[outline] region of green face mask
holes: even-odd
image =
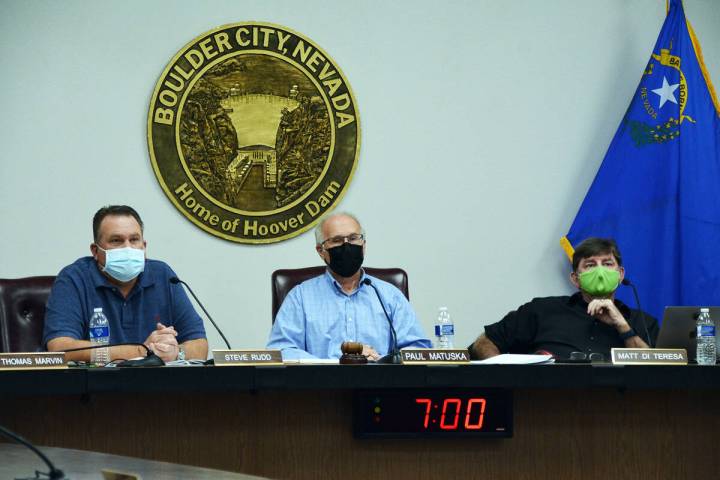
[[[602,266],[598,266],[582,273],[578,275],[580,286],[582,290],[594,297],[602,297],[607,296],[616,290],[619,284],[620,273],[616,270]]]

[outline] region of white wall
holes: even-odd
[[[343,69],[353,88],[361,115],[362,147],[356,175],[339,209],[353,211],[363,220],[369,237],[366,264],[373,266],[403,265],[410,273],[412,301],[429,335],[438,305],[448,305],[456,321],[458,344],[467,344],[488,324],[531,297],[571,292],[565,277],[569,268],[557,241],[568,229],[638,83],[665,15],[665,0],[339,1],[19,1],[0,0],[0,229],[0,278],[52,274],[89,251],[92,213],[104,204],[127,203],[137,208],[145,220],[150,256],[165,260],[194,287],[235,347],[263,347],[270,324],[270,274],[275,268],[318,265],[311,232],[274,246],[243,246],[219,240],[201,231],[175,210],[158,185],[149,162],[146,140],[146,118],[150,95],[167,62],[186,42],[219,25],[247,20],[276,22],[304,34],[325,49]],[[700,38],[711,77],[720,83],[720,8],[715,0],[685,0],[686,12]],[[211,346],[220,347],[219,335],[209,331]]]

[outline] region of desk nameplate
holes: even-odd
[[[455,349],[451,350],[435,349],[405,349],[401,350],[401,364],[433,365],[438,364],[467,364],[470,362],[469,353],[466,349]]]
[[[643,349],[625,348],[611,348],[612,363],[616,365],[687,365],[688,361],[687,353],[685,349],[651,349],[647,348]]]
[[[64,369],[68,368],[65,358],[64,352],[18,352],[14,353],[0,353],[0,370],[50,369]]]
[[[282,356],[280,350],[213,350],[212,352],[215,366],[245,366],[268,365],[283,365]]]

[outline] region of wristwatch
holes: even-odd
[[[185,360],[186,358],[186,352],[183,345],[179,345],[178,348],[177,360]]]
[[[633,330],[635,329],[630,328],[627,332],[620,334],[620,339],[624,341],[635,336],[637,336],[637,333]]]

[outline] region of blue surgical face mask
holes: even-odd
[[[98,248],[104,252],[106,257],[105,265],[101,270],[120,282],[128,282],[136,277],[144,271],[145,261],[145,250],[130,247],[105,250],[98,246]]]

